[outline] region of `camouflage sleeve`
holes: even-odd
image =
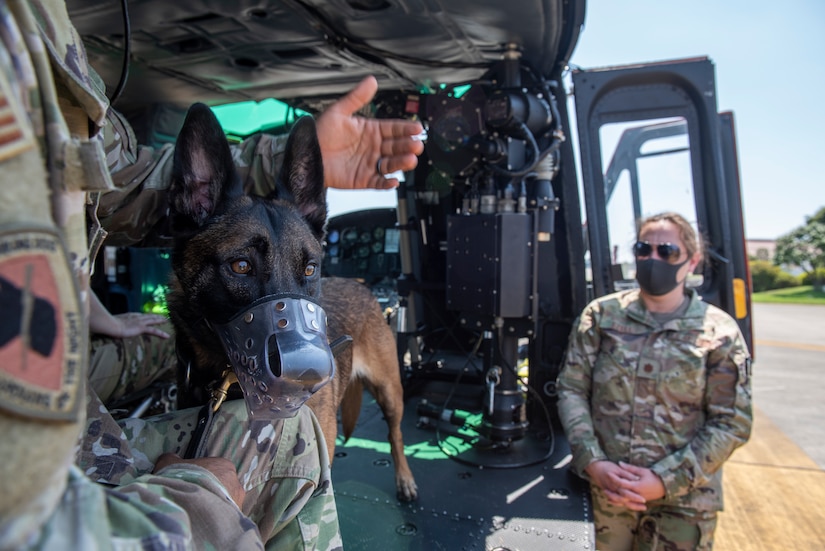
[[[196,549],[263,549],[263,543],[256,525],[240,511],[218,479],[207,470],[190,464],[184,465],[173,464],[152,475],[141,476],[131,483],[109,491],[110,517],[112,524],[112,534],[116,537],[126,537],[137,527],[146,524],[148,533],[153,528],[162,534],[167,532],[184,534]],[[114,505],[117,501],[124,508],[123,515]]]
[[[159,189],[168,187],[170,170],[165,166],[171,163],[171,159],[160,153],[170,146],[153,148],[138,144],[136,136],[130,124],[125,117],[114,109],[110,109],[106,116],[107,123],[104,129],[104,144],[108,167],[113,176],[117,188],[122,191],[133,191],[141,187],[143,182],[153,174],[155,179],[166,180],[151,182],[152,186]],[[275,181],[282,165],[288,134],[276,135],[258,133],[240,142],[230,144],[234,161],[245,183],[246,191],[266,195],[274,189]]]
[[[599,444],[594,429],[590,404],[591,399],[592,371],[599,349],[600,337],[597,319],[598,311],[591,303],[582,313],[575,324],[570,337],[565,362],[558,380],[559,397],[558,406],[559,415],[572,451],[572,467],[579,476],[585,477],[584,469],[592,462],[608,458]]]
[[[750,356],[743,337],[734,321],[722,312],[721,319],[716,323],[715,338],[718,346],[709,351],[706,360],[706,386],[704,400],[706,411],[705,423],[688,445],[654,464],[650,467],[663,481],[668,499],[685,495],[694,488],[708,484],[711,478],[734,451],[749,440],[752,423],[752,406],[750,382]]]
[[[67,488],[59,505],[41,531],[24,545],[24,549],[107,549],[112,548],[125,549],[200,549],[209,550],[232,549],[264,549],[256,527],[250,520],[243,516],[214,476],[204,469],[192,466],[182,468],[171,465],[161,471],[163,475],[144,475],[128,485],[112,488],[92,482],[73,466]],[[199,526],[198,532],[191,529],[195,523]]]
[[[167,201],[166,194],[170,183],[173,158],[173,146],[168,144],[159,148],[138,145],[134,132],[126,119],[113,109],[107,115],[108,124],[104,128],[104,139],[107,162],[116,189],[102,195],[96,208],[96,213],[102,227],[108,234],[106,244],[116,246],[130,246],[142,244],[151,246],[168,245],[162,241],[168,233],[166,227]],[[232,144],[232,154],[247,192],[265,196],[275,189],[275,183],[283,161],[283,154],[287,137],[264,134],[257,134],[237,144]]]
[[[262,196],[266,196],[275,189],[276,180],[282,166],[286,142],[288,135],[281,135],[259,134],[246,139],[239,144],[232,146],[232,151],[236,166],[244,182],[246,192]]]

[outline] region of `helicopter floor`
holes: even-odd
[[[337,445],[332,472],[344,545],[346,550],[445,550],[542,549],[574,550],[592,549],[594,540],[587,485],[567,470],[569,450],[559,430],[551,437],[528,432],[524,438],[504,449],[466,441],[473,438],[473,431],[462,431],[442,421],[436,431],[435,421],[418,416],[417,408],[422,396],[408,397],[402,426],[407,457],[419,488],[419,497],[414,503],[402,503],[396,499],[393,468],[386,439],[387,429],[380,410],[370,395],[365,393],[361,416],[353,435],[347,443]]]

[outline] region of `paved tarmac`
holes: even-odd
[[[755,356],[752,385],[755,406],[775,423],[823,469],[825,469],[825,306],[816,305],[760,304],[753,304],[754,318]]]

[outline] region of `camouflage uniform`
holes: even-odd
[[[90,386],[104,403],[109,404],[129,394],[147,387],[153,382],[161,380],[175,382],[177,359],[175,348],[175,339],[171,337],[167,339],[145,334],[132,337],[115,338],[93,333],[90,344],[89,377]],[[168,321],[156,326],[172,336],[173,332],[172,323]]]
[[[198,548],[245,549],[244,545],[235,543],[227,534],[243,530],[259,532],[267,549],[313,550],[320,549],[341,549],[341,543],[326,446],[319,424],[309,408],[302,408],[296,417],[271,423],[249,422],[244,400],[225,402],[215,417],[203,455],[207,457],[225,457],[234,463],[246,494],[241,512],[211,511],[209,525],[193,524],[192,533]],[[86,476],[102,484],[112,485],[120,494],[149,478],[157,482],[158,477],[150,474],[158,457],[166,452],[184,455],[198,420],[199,408],[192,408],[145,419],[129,419],[115,422],[92,393],[88,402],[89,422],[86,435],[81,444],[76,463]],[[189,505],[199,505],[204,493],[197,488],[180,487],[176,499],[189,512]],[[158,474],[186,480],[187,470],[173,465],[162,470]],[[219,532],[228,544],[219,545],[212,532]]]
[[[734,320],[721,310],[702,301],[695,291],[690,291],[686,314],[659,324],[641,302],[638,290],[628,290],[596,299],[585,308],[571,334],[566,361],[559,378],[559,413],[573,453],[572,469],[584,478],[586,466],[597,460],[621,461],[651,469],[663,480],[666,497],[648,503],[648,511],[640,514],[609,505],[602,491],[592,484],[598,543],[603,549],[619,549],[618,541],[635,537],[637,549],[654,549],[657,538],[661,549],[710,548],[717,511],[722,510],[722,464],[736,448],[748,441],[752,422],[749,355],[743,338]]]
[[[89,71],[83,47],[69,20],[62,0],[0,0],[0,265],[0,440],[0,487],[0,549],[262,549],[335,549],[341,547],[326,448],[314,416],[307,408],[294,419],[264,426],[249,424],[241,401],[224,405],[207,443],[208,454],[221,454],[234,462],[248,495],[240,510],[213,473],[194,465],[173,464],[151,475],[154,462],[162,451],[180,451],[190,437],[195,411],[182,411],[159,419],[128,422],[124,433],[92,393],[85,397],[89,339],[87,326],[90,261],[105,235],[93,219],[91,235],[87,233],[87,206],[112,188],[102,138],[108,107],[101,82]]]

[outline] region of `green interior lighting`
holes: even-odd
[[[307,114],[305,111],[292,109],[286,104],[273,98],[258,102],[247,101],[211,107],[225,132],[231,136],[245,137],[270,128],[289,125],[298,117]]]
[[[478,413],[468,415],[464,426],[458,429],[459,436],[442,433],[440,435],[440,446],[436,443],[435,438],[412,445],[405,445],[404,451],[406,456],[411,459],[434,460],[443,460],[470,450],[478,437],[478,433],[476,429],[482,422],[483,414]],[[336,445],[348,448],[359,448],[373,451],[383,454],[390,455],[390,444],[386,440],[380,441],[351,437],[345,443],[340,435]]]
[[[453,97],[458,98],[459,98],[467,92],[471,87],[471,86],[472,85],[468,84],[467,85],[459,86],[453,89],[452,93]]]

